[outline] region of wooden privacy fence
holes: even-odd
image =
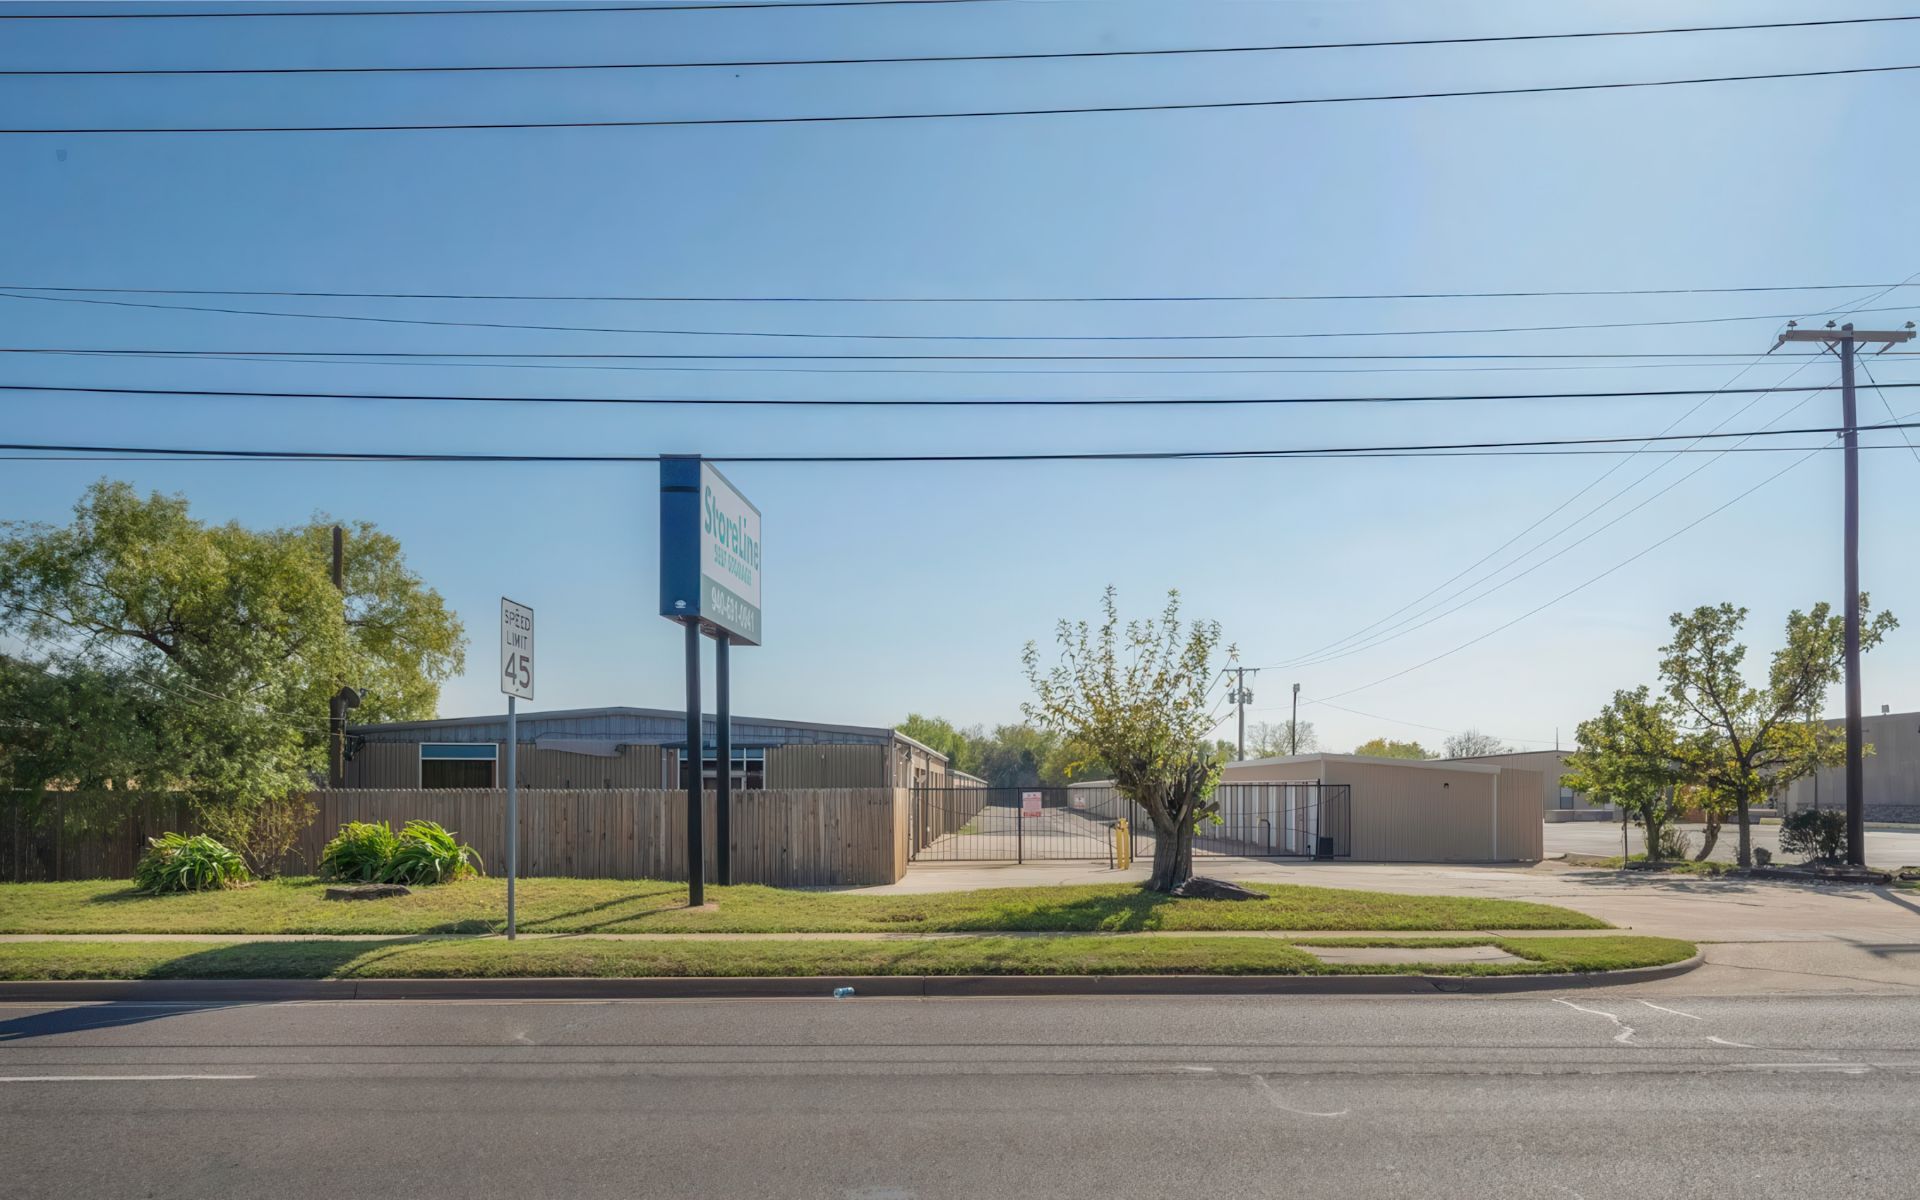
[[[201,829],[183,798],[165,794],[152,795],[126,792],[38,792],[17,790],[0,792],[0,882],[15,882],[130,877],[148,838],[172,831],[195,834]]]
[[[853,886],[897,882],[907,870],[910,837],[908,792],[890,788],[749,790],[732,795],[730,840],[733,882],[787,886]],[[520,793],[520,873],[524,876],[685,879],[685,792],[651,789],[523,789]],[[0,882],[130,877],[147,838],[169,831],[199,832],[187,806],[176,798],[107,793],[1,793],[8,801],[0,815]],[[314,819],[295,841],[284,866],[288,874],[316,871],[322,849],[346,821],[384,822],[396,830],[413,818],[437,821],[478,852],[489,874],[503,874],[506,867],[505,792],[501,790],[344,790],[313,791]],[[706,874],[715,878],[715,795],[705,795]]]
[[[907,866],[907,792],[902,788],[750,790],[732,794],[730,837],[733,882],[783,886],[846,886],[897,882]],[[521,876],[685,879],[686,793],[663,790],[522,790],[519,795]],[[311,793],[318,815],[295,848],[297,858],[316,864],[323,846],[347,820],[385,822],[397,830],[409,819],[436,820],[480,853],[489,874],[504,873],[506,851],[504,790],[336,790]],[[709,791],[703,799],[707,878],[715,875],[715,795]]]

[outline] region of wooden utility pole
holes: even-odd
[[[1801,330],[1791,321],[1773,348],[1789,342],[1817,342],[1840,358],[1842,393],[1842,434],[1844,450],[1843,560],[1845,733],[1845,794],[1848,863],[1865,866],[1862,687],[1860,674],[1861,638],[1859,556],[1858,422],[1855,389],[1855,355],[1860,344],[1878,344],[1883,352],[1891,346],[1914,339],[1913,322],[1901,331],[1857,331],[1850,322],[1835,329],[1832,321],[1824,330]]]
[[[362,697],[352,686],[343,685],[329,700],[329,762],[328,783],[331,788],[345,787],[345,728],[347,711],[360,705]],[[344,530],[336,524],[332,528],[331,581],[344,598]]]

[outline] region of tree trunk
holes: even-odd
[[[1703,844],[1700,850],[1694,857],[1694,861],[1706,861],[1715,847],[1721,826],[1721,820],[1718,815],[1710,813],[1706,815],[1706,826],[1703,836]]]
[[[1737,861],[1742,868],[1752,866],[1751,853],[1751,828],[1748,799],[1743,795],[1737,799],[1738,836]]]
[[[1149,889],[1161,893],[1171,892],[1193,876],[1193,822],[1189,819],[1185,820],[1175,819],[1163,828],[1156,821],[1153,871],[1148,884]]]
[[[1649,862],[1661,857],[1660,847],[1661,833],[1665,826],[1659,819],[1648,814],[1642,814],[1642,821],[1645,840],[1645,857]]]

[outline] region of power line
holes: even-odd
[[[708,303],[890,304],[1001,304],[1257,302],[1298,302],[1648,296],[1890,289],[1915,285],[1910,280],[1897,283],[1819,284],[1515,291],[1457,291],[1382,293],[1276,294],[1161,294],[1003,296],[729,295],[394,292],[53,286],[0,282],[0,290],[105,294],[433,300]]]
[[[1731,447],[1720,449],[1693,469],[1596,527],[1522,570],[1451,607],[1410,624],[1403,621],[1398,629],[1384,630],[1372,640],[1308,662],[1289,665],[1303,667],[1316,666],[1370,650],[1437,622],[1474,604],[1524,578],[1610,529],[1707,469],[1720,457],[1739,449],[1740,442]],[[1622,497],[1674,460],[1667,459],[1575,520],[1533,546],[1511,561],[1489,572],[1439,603],[1447,603],[1513,566]],[[1798,410],[1815,397],[1807,396],[1773,420],[1778,421]],[[1413,615],[1417,617],[1432,611],[1436,604]]]
[[[1302,699],[1302,704],[1318,704],[1354,715],[1380,721],[1452,735],[1467,731],[1452,729],[1414,722],[1359,710],[1322,700]],[[1507,737],[1503,735],[1491,735],[1504,742],[1543,745],[1553,744],[1548,739]],[[1276,708],[1269,708],[1258,711],[1283,711]]]
[[[546,121],[513,121],[303,125],[27,127],[0,128],[0,135],[327,133],[358,132],[477,131],[799,125],[1214,110],[1244,110],[1360,103],[1608,91],[1762,81],[1872,75],[1920,70],[1920,64],[1897,65],[1635,81],[1319,97],[1201,102],[854,114]]]
[[[1438,606],[1434,605],[1413,611],[1406,619],[1395,622],[1394,618],[1440,592],[1500,554],[1516,542],[1542,525],[1625,466],[1628,459],[1622,459],[1586,485],[1499,545],[1438,585],[1380,619],[1340,639],[1279,666],[1284,669],[1324,663],[1372,648],[1430,624],[1521,578],[1610,527],[1691,476],[1686,476],[1563,548],[1555,554],[1459,606],[1412,625],[1407,624]],[[1444,604],[1508,569],[1605,508],[1648,479],[1671,462],[1669,458],[1555,532],[1437,603]],[[1758,403],[1768,392],[1781,389],[1742,389],[1744,393],[1758,392],[1745,406],[1721,420],[1709,432],[1717,430]],[[1709,395],[1670,423],[1661,433],[1669,433],[1701,409],[1713,396]],[[1811,359],[1802,363],[1793,374],[1798,374],[1813,363]],[[1790,390],[1819,392],[1830,389],[1831,384],[1820,388]],[[1729,384],[1753,368],[1750,363],[1747,368],[1735,375]]]
[[[1797,312],[1641,321],[1512,326],[1374,330],[1349,330],[1247,334],[1147,335],[985,335],[862,333],[623,327],[414,318],[357,314],[289,312],[209,305],[169,304],[66,295],[50,296],[0,291],[0,298],[49,303],[392,325],[665,336],[847,340],[1000,342],[1013,341],[1106,341],[1293,340],[1466,335],[1630,329],[1806,319],[1807,313]],[[857,355],[717,354],[632,354],[623,357],[701,359],[967,359],[1107,359],[1162,356],[1086,355],[864,354]],[[1175,358],[1259,359],[1264,355],[1225,354],[1208,356],[1180,355]],[[1909,306],[1850,309],[1854,312],[1905,311]]]
[[[1335,641],[1308,653],[1304,658],[1313,658],[1330,650],[1366,637],[1370,633],[1424,600],[1442,590],[1488,561],[1566,508],[1625,466],[1631,454],[1610,467],[1577,491],[1487,553],[1437,585],[1381,618]],[[1871,304],[1920,277],[1920,272],[1916,272],[1900,282],[1886,285],[1858,299],[1857,304]],[[1724,392],[1742,377],[1768,360],[1769,351],[1753,356],[1744,367],[1722,385],[1719,391]],[[1714,396],[1708,395],[1676,418],[1660,432],[1664,435],[1670,433],[1704,407]],[[1809,360],[1781,379],[1776,381],[1771,390],[1777,389],[1811,364]],[[1625,490],[1584,514],[1581,521],[1609,503]],[[1831,313],[1847,305],[1844,301],[1839,305],[1831,306],[1820,315]],[[1713,427],[1717,430],[1739,413],[1734,413]],[[1738,411],[1743,413],[1757,402],[1757,397]],[[1650,477],[1655,472],[1648,472],[1627,489]]]
[[[1324,455],[1346,456],[1389,453],[1573,447],[1734,438],[1836,435],[1831,425],[1806,428],[1670,435],[1649,435],[1304,448],[1166,451],[1026,452],[939,454],[723,454],[702,456],[709,462],[739,464],[832,464],[1252,460]],[[279,460],[315,459],[378,462],[580,463],[658,463],[661,454],[622,454],[399,452],[228,449],[4,442],[0,450]],[[1897,422],[1857,426],[1858,432],[1882,432],[1918,427],[1920,422]],[[1809,448],[1816,453],[1827,447]]]
[[[1465,650],[1539,613],[1620,570],[1729,508],[1808,461],[1822,451],[1813,450],[1697,518],[1650,545],[1547,601],[1467,641],[1406,668],[1362,685],[1336,693],[1312,703],[1324,703],[1375,687],[1406,675]]]
[[[211,348],[0,347],[0,354],[116,356],[191,360],[251,356],[259,360],[316,358],[468,359],[617,360],[654,357],[650,354],[612,351],[574,352],[435,350],[392,350]],[[1594,360],[1606,362],[1625,360],[1661,360],[1654,365],[1725,365],[1711,360],[1751,358],[1751,351],[1720,352],[1506,352],[1484,353],[1458,352],[1426,353],[1293,353],[1260,355],[1262,359],[1292,361],[1529,361]],[[1782,366],[1798,359],[1783,354],[1763,361]],[[1920,352],[1886,352],[1878,358],[1920,357]]]
[[[1338,451],[1289,453],[1283,457],[1296,461],[1335,461],[1446,458],[1502,458],[1604,456],[1631,458],[1637,454],[1675,456],[1741,454],[1778,454],[1811,451],[1820,453],[1841,451],[1842,447],[1823,443],[1752,447],[1635,449],[1622,447],[1495,450]],[[85,462],[192,462],[196,464],[216,462],[356,462],[364,460],[352,455],[321,452],[301,457],[282,458],[253,456],[223,457],[220,451],[205,451],[186,459],[169,450],[146,455],[136,451],[110,451],[101,453],[50,454],[0,453],[0,461],[50,463]],[[469,461],[448,456],[395,456],[394,462],[420,463]],[[580,462],[584,465],[631,462],[637,460],[560,458],[551,461]],[[1899,451],[1907,448],[1899,444],[1864,444],[1860,451]],[[1896,429],[1900,426],[1862,427]],[[1174,458],[1197,456],[1175,454]]]
[[[875,399],[841,398],[513,396],[507,395],[258,390],[0,383],[0,392],[12,392],[236,398],[603,405],[835,408],[1205,406],[1388,404],[1522,400],[1572,400],[1815,392],[1827,390],[1829,385],[1731,389],[1636,389],[1601,391],[1290,397],[1008,397]],[[1890,389],[1920,388],[1918,381],[1885,384]]]
[[[0,20],[30,21],[37,20],[165,20],[261,18],[308,18],[532,15],[750,10],[898,7],[938,4],[975,4],[998,3],[1004,0],[787,0],[740,0],[736,2],[706,2],[569,6],[474,8],[277,10],[172,12],[0,13]]]
[[[922,64],[1232,55],[1282,52],[1510,43],[1884,24],[1920,20],[1920,15],[1888,16],[1614,30],[1382,40],[1236,45],[1229,46],[958,54],[594,63],[295,67],[132,68],[0,70],[0,76],[63,77],[131,76],[214,76],[479,73],[540,73],[693,69],[725,69],[894,64]]]
[[[1879,397],[1888,414],[1890,420],[1897,423],[1900,419],[1885,396],[1882,386],[1862,359],[1856,357],[1856,363],[1865,375]],[[1906,431],[1902,430],[1902,439],[1912,452],[1916,462],[1920,462],[1920,446],[1916,446]]]

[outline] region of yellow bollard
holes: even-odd
[[[1125,818],[1121,818],[1116,821],[1113,831],[1114,841],[1114,853],[1113,860],[1118,870],[1130,869],[1132,858],[1129,820]]]

